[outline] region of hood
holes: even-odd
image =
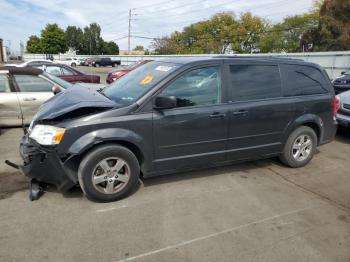
[[[35,117],[35,121],[40,120],[52,120],[59,117],[74,111],[78,111],[84,114],[84,110],[86,112],[91,112],[95,109],[106,109],[117,108],[121,106],[114,102],[98,92],[88,88],[76,85],[56,95],[47,101],[40,107],[39,111]]]

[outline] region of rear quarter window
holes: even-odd
[[[307,95],[324,94],[329,92],[325,78],[321,72],[316,68],[308,66],[294,65],[280,65],[282,75],[283,91],[284,96],[296,96]]]

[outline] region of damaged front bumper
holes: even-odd
[[[34,179],[40,182],[45,183],[56,186],[58,190],[65,192],[77,184],[77,180],[70,176],[65,169],[64,165],[57,152],[55,147],[43,147],[39,145],[28,137],[28,135],[24,135],[22,139],[20,145],[20,154],[23,160],[23,165],[18,165],[23,174],[32,179]]]

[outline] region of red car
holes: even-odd
[[[107,76],[106,82],[109,84],[116,80],[120,78],[131,71],[149,62],[154,61],[152,60],[141,60],[128,66],[122,69],[118,69],[110,71]]]
[[[100,83],[100,76],[96,75],[89,75],[67,65],[60,64],[56,64],[52,63],[54,64],[47,64],[38,66],[36,65],[35,67],[43,70],[50,74],[54,75],[68,82],[75,83]]]

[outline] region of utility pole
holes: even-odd
[[[131,25],[132,13],[132,9],[130,9],[129,12],[128,30],[128,55],[130,55],[131,51]]]

